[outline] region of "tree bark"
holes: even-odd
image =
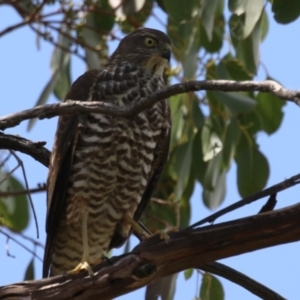
[[[0,288],[0,299],[74,299],[78,300],[89,299],[111,299],[142,287],[155,280],[189,268],[198,268],[210,262],[232,256],[238,255],[272,246],[293,242],[300,240],[300,204],[282,209],[264,213],[228,222],[176,232],[169,233],[170,239],[168,243],[158,236],[154,236],[142,242],[128,254],[113,258],[94,267],[94,276],[90,277],[85,272],[75,275],[58,276],[46,279],[18,283]]]

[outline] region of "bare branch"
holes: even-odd
[[[4,235],[5,236],[11,240],[12,241],[13,241],[21,247],[25,249],[27,252],[31,253],[31,254],[42,262],[42,260],[36,253],[20,242],[10,234],[6,232],[1,229],[0,230],[0,234]],[[36,245],[35,242],[34,244]],[[1,295],[1,291],[0,293]],[[1,296],[0,298],[1,300]]]
[[[31,299],[72,299],[76,300],[89,299],[111,299],[137,289],[146,285],[151,281],[170,275],[188,268],[196,268],[216,260],[272,246],[298,241],[300,236],[300,204],[287,208],[269,212],[216,225],[212,225],[187,231],[173,232],[169,233],[171,240],[167,243],[158,236],[154,236],[142,242],[129,254],[111,258],[112,265],[105,261],[94,267],[95,274],[92,278],[84,272],[74,275],[59,276],[41,280],[24,282],[0,288],[0,299],[11,299],[31,297]]]
[[[0,198],[11,197],[11,196],[26,195],[36,193],[42,192],[46,191],[46,186],[42,186],[44,187],[33,188],[28,190],[15,191],[11,191],[5,192],[0,191]]]
[[[218,275],[231,281],[246,289],[262,299],[285,300],[283,297],[267,287],[256,281],[252,279],[244,274],[233,269],[223,264],[216,262],[212,262],[199,267],[199,269]]]
[[[264,189],[264,190],[253,195],[247,197],[232,204],[205,218],[186,228],[185,230],[188,230],[202,225],[208,222],[211,223],[215,221],[218,218],[228,213],[246,205],[256,201],[265,197],[273,195],[279,192],[289,188],[298,184],[300,184],[300,174],[297,174],[288,179],[285,180],[268,188]]]
[[[143,99],[138,103],[131,107],[125,108],[115,105],[98,101],[91,102],[73,101],[67,101],[64,103],[59,103],[48,105],[40,106],[0,118],[0,129],[4,129],[18,125],[21,122],[28,119],[37,118],[42,119],[47,118],[51,118],[58,115],[62,115],[78,113],[101,113],[118,117],[131,118],[161,100],[175,95],[192,91],[208,90],[229,91],[254,91],[269,92],[283,99],[294,102],[299,105],[300,103],[300,91],[294,91],[286,89],[276,82],[268,80],[260,82],[252,81],[240,81],[213,80],[209,81],[190,81],[173,85],[148,97]]]
[[[45,166],[48,167],[50,158],[50,151],[43,147],[46,143],[47,142],[33,142],[22,137],[8,134],[3,134],[5,133],[0,132],[0,149],[19,151],[30,156]]]

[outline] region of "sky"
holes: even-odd
[[[46,42],[41,41],[41,47],[37,50],[37,42],[35,34],[26,26],[0,38],[0,116],[12,113],[33,107],[45,85],[51,76],[50,59],[53,49],[51,45]],[[300,242],[278,246],[249,253],[219,261],[251,277],[279,293],[290,300],[299,299]],[[299,57],[300,49],[300,40],[298,34],[300,26],[300,20],[284,26],[278,24],[270,17],[270,26],[268,35],[261,47],[261,60],[270,75],[289,89],[300,89],[300,61]],[[299,158],[300,140],[298,135],[300,108],[292,103],[287,103],[284,109],[285,115],[282,125],[278,132],[271,136],[260,134],[258,140],[261,150],[267,157],[272,171],[266,186],[270,186],[299,173]],[[6,248],[6,238],[0,234],[0,286],[22,281],[26,267],[33,256],[13,242],[9,242],[9,250],[16,258],[7,257]],[[39,121],[29,133],[26,129],[28,122],[23,122],[18,126],[5,131],[8,133],[17,134],[34,141],[46,141],[48,150],[52,148],[57,119],[53,118]],[[193,277],[186,282],[181,272],[178,278],[175,300],[186,299],[192,299],[197,296],[202,276],[197,276],[195,271]],[[20,155],[24,163],[30,187],[33,188],[46,181],[47,169],[28,156]],[[44,192],[32,196],[38,219],[41,243],[45,242],[45,234],[46,196]],[[192,209],[191,224],[213,213],[202,205],[201,186],[197,186],[191,199]],[[242,288],[226,280],[221,278],[226,300],[237,299],[251,300],[259,299]],[[228,173],[226,198],[219,210],[241,199],[236,186],[236,167],[234,163]],[[300,187],[296,186],[278,195],[277,209],[299,202],[300,194]],[[10,7],[1,5],[0,10],[0,31],[22,20]],[[222,217],[220,221],[232,220],[257,213],[265,201],[265,199]],[[72,61],[72,77],[73,81],[85,71],[85,67],[77,58]],[[144,299],[144,288],[131,294],[123,296],[117,299],[127,300]],[[42,263],[35,258],[35,279],[41,278]],[[31,224],[25,232],[27,236],[35,237],[35,226],[31,217]],[[263,80],[266,75],[264,68],[260,68],[258,79]],[[162,28],[152,20],[147,23],[147,27]],[[38,256],[43,258],[43,249],[38,249]],[[57,101],[52,95],[48,103],[53,103]],[[22,180],[21,172],[17,171],[16,176]],[[25,241],[28,247],[33,248],[31,244]],[[121,249],[113,254],[123,253]],[[9,165],[13,166],[16,162],[11,161]]]

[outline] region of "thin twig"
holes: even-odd
[[[8,257],[15,258],[16,258],[16,256],[11,254],[9,250],[9,243],[10,237],[7,237],[7,239],[5,245],[6,252]]]
[[[64,115],[78,113],[101,113],[117,117],[132,118],[157,102],[163,99],[168,98],[174,95],[193,91],[206,90],[231,91],[254,91],[269,92],[281,98],[295,103],[300,105],[300,91],[287,90],[275,81],[268,80],[259,82],[255,81],[239,81],[217,80],[211,80],[209,81],[190,81],[173,85],[168,87],[163,90],[153,94],[148,97],[141,99],[138,103],[131,107],[127,108],[122,107],[112,104],[99,101],[88,102],[76,101],[76,99],[72,99],[63,103],[57,103],[49,105],[38,106],[34,108],[26,110],[0,118],[0,129],[4,129],[18,125],[22,121],[34,118],[51,118],[58,115]]]
[[[267,287],[256,281],[242,273],[235,270],[223,264],[216,262],[212,262],[201,266],[200,265],[199,269],[218,275],[228,280],[237,284],[242,287],[243,287],[255,295],[262,299],[277,300],[287,300],[280,295]]]
[[[0,191],[0,197],[2,198],[14,196],[23,195],[27,195],[35,193],[43,192],[46,191],[46,187],[45,186],[43,187],[35,188],[27,190],[15,191],[4,192]]]
[[[15,151],[10,150],[11,154],[14,156],[21,168],[23,174],[25,185],[26,190],[29,190],[29,186],[28,183],[25,169],[22,160],[13,152]],[[37,238],[39,238],[39,230],[37,218],[35,210],[31,196],[30,192],[28,195],[28,196],[31,208],[33,212],[34,219],[36,227]]]
[[[290,178],[272,186],[262,191],[250,196],[243,199],[207,217],[203,219],[184,229],[184,231],[190,230],[194,228],[198,227],[208,222],[211,223],[221,216],[222,216],[238,208],[243,207],[243,206],[251,203],[268,196],[273,195],[279,192],[289,188],[300,183],[300,173]]]
[[[31,254],[42,262],[42,260],[36,253],[20,242],[11,235],[7,233],[1,229],[0,228],[0,233],[7,237],[11,240],[13,241]]]

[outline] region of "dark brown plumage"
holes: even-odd
[[[46,226],[47,236],[44,259],[43,272],[44,277],[61,274],[76,268],[76,271],[87,269],[99,262],[109,248],[121,246],[131,233],[131,219],[138,221],[148,203],[159,178],[168,154],[170,131],[170,115],[168,101],[164,100],[157,103],[132,119],[118,118],[101,114],[80,114],[60,117],[58,124],[50,165],[47,189],[47,219]],[[142,98],[164,88],[163,73],[170,58],[170,40],[165,34],[157,30],[144,28],[136,30],[124,38],[105,66],[98,70],[88,71],[76,80],[66,97],[68,99],[86,101],[101,101],[113,103],[125,107],[135,104]]]

